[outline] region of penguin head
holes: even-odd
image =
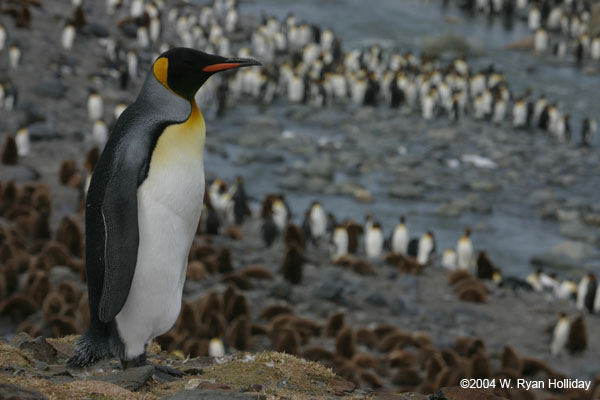
[[[210,76],[217,72],[243,67],[261,65],[258,61],[252,59],[240,58],[227,58],[202,52],[194,49],[179,47],[168,50],[160,55],[154,63],[153,68],[154,77],[162,84],[174,93],[190,101],[194,98],[195,94]]]

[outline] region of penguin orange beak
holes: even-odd
[[[256,60],[252,59],[242,58],[231,58],[224,61],[220,63],[209,65],[203,68],[203,72],[218,72],[231,69],[243,67],[254,66],[258,66],[263,65]]]

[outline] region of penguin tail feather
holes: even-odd
[[[84,368],[109,355],[106,350],[102,350],[108,346],[99,346],[99,343],[90,338],[86,333],[77,340],[75,347],[73,356],[67,360],[67,367],[72,368]]]

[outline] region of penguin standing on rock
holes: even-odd
[[[187,48],[173,48],[160,55],[153,65],[135,102],[124,111],[111,134],[92,176],[86,203],[86,268],[88,285],[90,316],[89,330],[78,340],[73,356],[67,361],[70,367],[85,367],[104,357],[114,356],[120,358],[123,368],[146,365],[146,348],[154,338],[169,330],[177,320],[180,309],[188,255],[200,218],[204,189],[203,153],[205,138],[205,122],[193,98],[199,89],[215,72],[261,64],[251,59],[230,59]],[[178,372],[164,367],[157,367],[169,373]]]

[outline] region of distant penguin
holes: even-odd
[[[568,280],[564,280],[555,287],[554,294],[557,299],[566,300],[576,300],[577,296],[577,285],[575,282]]]
[[[21,157],[25,157],[29,154],[30,150],[30,139],[29,130],[26,128],[22,128],[17,131],[15,139],[17,148],[18,156]]]
[[[589,118],[585,118],[582,124],[581,137],[581,145],[585,147],[590,147],[592,138],[597,128],[596,122]]]
[[[417,262],[422,265],[427,265],[434,259],[435,255],[436,248],[434,234],[430,231],[429,231],[422,235],[418,242]]]
[[[378,223],[373,223],[371,227],[365,231],[365,248],[366,254],[368,258],[377,258],[381,256],[383,250],[384,240],[384,235],[382,231],[381,225]]]
[[[535,31],[541,28],[541,14],[539,9],[536,5],[534,7],[530,9],[528,16],[528,26],[531,31]]]
[[[322,206],[318,201],[314,201],[309,208],[307,217],[308,221],[309,234],[313,244],[317,244],[319,240],[325,237],[327,233],[327,227],[328,221],[327,216]]]
[[[588,288],[590,281],[591,274],[585,274],[581,279],[578,285],[577,291],[576,304],[576,308],[581,311],[585,308],[585,300],[587,296]]]
[[[522,97],[517,100],[513,106],[512,112],[513,122],[513,128],[523,128],[527,125],[528,115],[528,110],[527,103],[523,97]]]
[[[76,34],[75,27],[71,24],[67,24],[64,28],[62,33],[61,42],[63,49],[67,50],[71,50],[72,49]]]
[[[405,224],[405,217],[401,215],[399,222],[394,229],[392,234],[391,241],[392,252],[403,255],[406,255],[408,250],[409,237],[409,233],[407,228]]]
[[[349,238],[348,231],[344,226],[338,225],[333,230],[331,241],[331,259],[335,261],[336,260],[348,254]]]
[[[104,109],[104,103],[102,97],[99,93],[94,90],[90,90],[90,93],[88,97],[87,104],[88,117],[90,121],[95,121],[103,119]]]
[[[263,240],[266,247],[270,247],[273,243],[277,237],[279,233],[278,227],[273,218],[272,209],[268,209],[262,219],[261,231]]]
[[[5,27],[1,24],[0,25],[0,51],[4,50],[6,43],[7,35]]]
[[[473,246],[470,237],[471,232],[470,228],[466,228],[463,236],[459,240],[457,244],[456,250],[457,258],[457,267],[460,269],[470,270],[472,266],[473,252]]]
[[[21,50],[18,45],[11,45],[9,49],[9,64],[12,69],[18,69],[20,64],[21,58]]]
[[[216,337],[217,338],[212,338],[209,343],[208,350],[208,356],[211,357],[224,357],[226,354],[225,346],[224,346],[223,342],[220,338]]]
[[[243,178],[239,176],[235,178],[234,190],[232,195],[233,207],[233,211],[236,225],[242,225],[246,217],[251,217],[251,211],[248,204],[248,198],[246,194]]]
[[[550,346],[551,354],[555,356],[560,355],[564,350],[568,340],[569,335],[570,325],[569,321],[565,313],[561,313],[560,318],[554,328],[553,333],[552,341]]]
[[[144,0],[133,0],[131,1],[130,12],[130,16],[136,18],[136,17],[140,17],[143,15],[144,11]]]
[[[586,293],[584,301],[584,305],[586,309],[587,309],[589,313],[594,314],[595,311],[594,307],[596,300],[598,289],[598,285],[597,280],[595,274],[590,274],[589,277],[588,287]]]
[[[535,271],[537,272],[532,273],[527,276],[526,281],[531,287],[534,291],[540,292],[543,291],[543,287],[540,281],[540,275],[542,271],[539,269]]]
[[[138,58],[136,52],[130,49],[127,53],[127,70],[129,77],[130,77],[135,80],[138,78]]]
[[[542,53],[546,51],[548,47],[548,35],[545,29],[541,28],[536,31],[534,38],[534,50],[539,53]]]
[[[97,146],[103,148],[105,144],[108,139],[109,134],[108,129],[105,123],[100,119],[95,121],[93,127],[92,136]]]
[[[287,205],[282,195],[280,195],[273,201],[272,208],[272,214],[273,220],[277,227],[279,231],[283,231],[288,222],[290,217],[290,213]]]
[[[457,257],[456,252],[452,249],[447,249],[442,253],[441,264],[442,268],[444,268],[448,270],[453,271],[457,269]]]

